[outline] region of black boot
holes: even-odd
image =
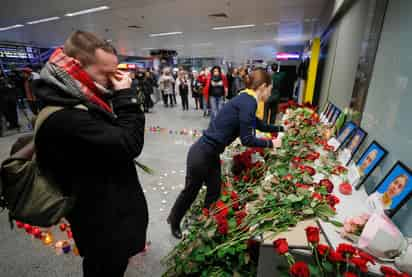
[[[175,238],[180,239],[182,238],[182,232],[181,232],[179,224],[173,224],[170,219],[170,215],[167,219],[167,223],[170,224],[172,234]]]

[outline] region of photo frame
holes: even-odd
[[[336,140],[338,145],[336,145],[335,150],[336,151],[338,151],[341,147],[341,146],[345,144],[348,139],[350,138],[354,131],[355,129],[356,131],[357,127],[355,123],[351,121],[349,121],[345,123],[345,124],[336,136]]]
[[[361,177],[356,187],[357,191],[374,171],[378,165],[382,162],[389,152],[384,148],[376,141],[374,139],[369,145],[359,158],[355,163],[355,167],[356,166],[360,172]]]
[[[335,107],[335,110],[331,119],[330,123],[333,127],[334,126],[342,111],[339,108]]]
[[[384,211],[388,216],[392,217],[412,196],[412,170],[402,163],[403,162],[398,161],[389,171],[386,175],[378,184],[375,188],[372,194],[367,198],[367,204],[371,210]]]
[[[351,162],[354,156],[365,139],[367,135],[366,131],[359,127],[355,129],[349,139],[346,140],[345,144],[343,144],[341,148],[343,152],[344,151],[346,150],[347,157],[345,165],[346,166]]]
[[[330,123],[334,114],[335,110],[336,109],[337,109],[335,105],[331,104],[331,106],[327,114],[326,115],[326,123]]]
[[[321,114],[322,116],[326,116],[328,113],[333,104],[330,102],[328,102]]]

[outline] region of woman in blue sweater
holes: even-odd
[[[256,113],[258,101],[266,101],[270,95],[272,87],[272,83],[270,75],[263,70],[259,69],[253,72],[244,80],[248,88],[242,92],[226,104],[217,115],[215,119],[211,121],[209,126],[200,139],[194,144],[190,148],[187,159],[187,165],[186,182],[185,187],[178,197],[172,209],[168,218],[168,222],[171,226],[173,236],[180,239],[182,236],[180,228],[180,223],[185,214],[192,204],[203,184],[207,185],[207,192],[204,207],[209,208],[211,204],[217,201],[220,195],[221,187],[221,180],[220,155],[238,136],[244,146],[253,147],[278,148],[281,144],[281,139],[269,140],[264,140],[256,138],[255,129],[265,132],[278,132],[283,131],[282,127],[267,125],[256,117]]]

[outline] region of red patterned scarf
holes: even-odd
[[[108,112],[112,113],[113,111],[109,104],[102,99],[101,93],[93,80],[89,75],[89,74],[82,69],[79,62],[73,58],[66,55],[60,47],[50,56],[49,63],[59,68],[58,69],[62,70],[66,73],[74,80],[80,91],[87,100],[100,107]],[[62,74],[59,74],[60,79],[62,78]]]

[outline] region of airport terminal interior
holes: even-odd
[[[412,131],[411,124],[412,86],[409,82],[412,64],[412,0],[203,0],[1,0],[0,17],[0,277],[54,277],[85,276],[129,277],[136,276],[165,277],[195,276],[204,277],[336,277],[372,276],[399,277],[412,276]]]

